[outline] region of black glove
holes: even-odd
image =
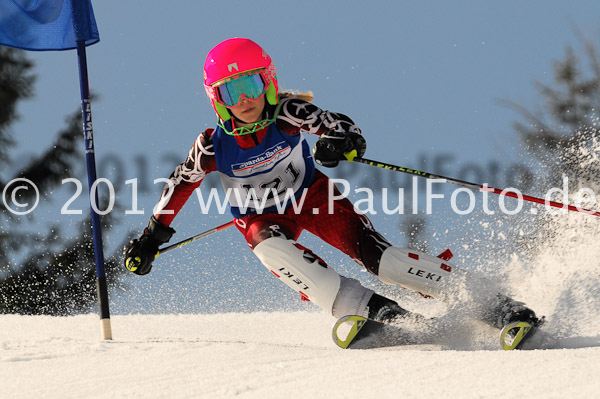
[[[143,275],[147,274],[151,271],[152,265],[158,251],[159,246],[169,241],[172,236],[176,231],[172,228],[164,226],[160,223],[152,216],[148,225],[139,239],[134,239],[124,248],[124,264],[127,269],[132,272],[139,275]]]
[[[338,165],[340,160],[345,160],[344,154],[356,149],[357,155],[355,156],[361,157],[366,152],[366,141],[362,135],[357,133],[341,132],[331,131],[322,134],[315,144],[313,151],[314,158],[317,164],[326,167],[334,167]]]

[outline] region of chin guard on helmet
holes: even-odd
[[[273,111],[271,106],[266,108],[271,108],[266,111],[265,119],[259,121],[246,126],[234,128],[230,115],[228,120],[223,120],[221,117],[216,124],[223,129],[226,134],[233,135],[244,135],[248,134],[253,133],[258,130],[265,128],[275,121],[280,111],[281,104],[278,104]]]

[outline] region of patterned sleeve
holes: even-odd
[[[159,201],[155,209],[155,216],[158,221],[165,226],[169,226],[194,190],[199,187],[206,174],[216,170],[216,164],[213,146],[212,137],[213,129],[208,129],[199,135],[191,148],[185,161],[178,165],[173,172],[164,188]]]
[[[324,110],[311,103],[299,99],[291,98],[285,98],[281,100],[281,108],[276,121],[278,127],[287,134],[295,134],[302,130],[312,134],[322,135],[321,134],[328,131],[349,132],[361,134],[360,128],[347,116],[343,114]]]

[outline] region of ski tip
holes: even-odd
[[[366,322],[368,318],[356,315],[349,315],[338,319],[333,328],[332,333],[332,337],[336,345],[343,349],[347,349],[351,344],[353,340]]]
[[[534,327],[528,322],[520,321],[522,322],[516,322],[510,323],[503,328],[500,332],[500,343],[504,350],[511,350],[518,349],[524,340],[527,335],[531,332]]]

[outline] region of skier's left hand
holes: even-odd
[[[326,167],[334,167],[338,165],[340,160],[345,160],[344,154],[354,150],[358,151],[356,156],[361,157],[366,152],[366,141],[362,135],[357,133],[341,132],[331,131],[322,134],[315,144],[313,151],[314,158],[317,164]]]

